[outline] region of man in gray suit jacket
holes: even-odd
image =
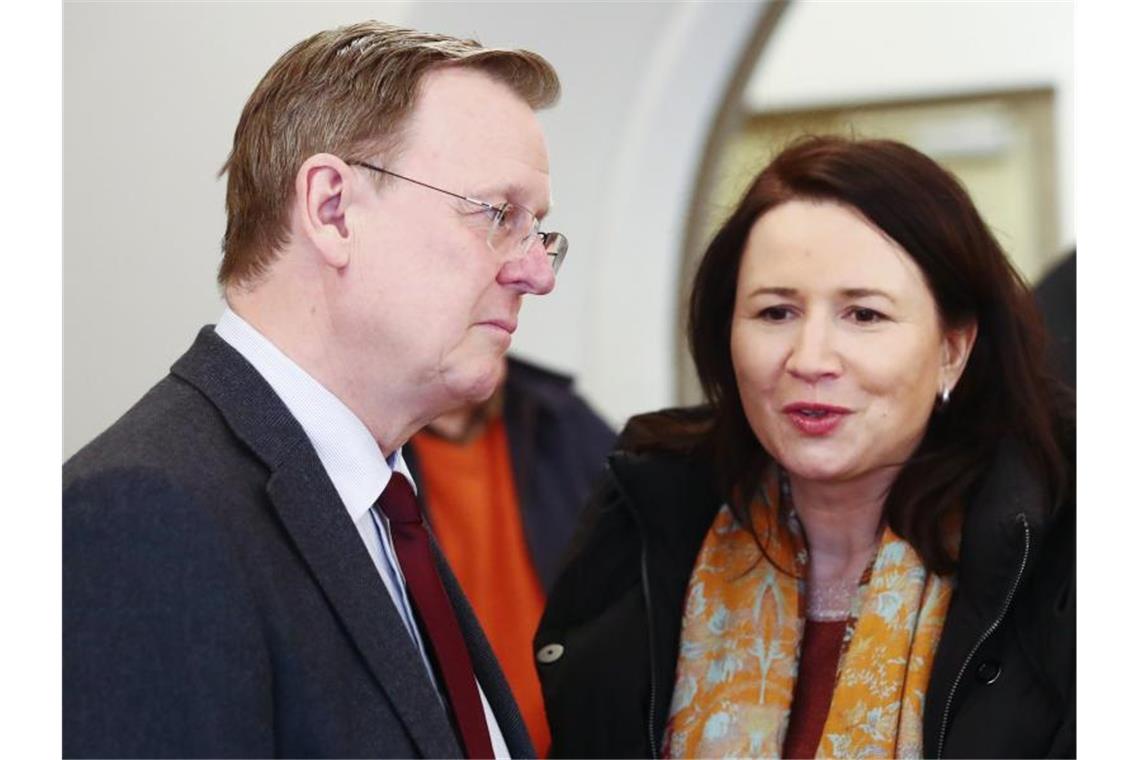
[[[547,62],[534,53],[483,48],[477,43],[370,22],[319,33],[288,50],[265,75],[244,108],[226,166],[228,220],[219,279],[228,305],[217,325],[205,327],[168,375],[117,422],[65,464],[63,483],[63,750],[67,756],[527,756],[533,752],[510,691],[453,575],[424,532],[411,493],[400,447],[424,424],[449,408],[487,397],[495,389],[524,294],[550,292],[566,238],[538,230],[549,203],[547,151],[534,111],[557,100],[559,81]]]

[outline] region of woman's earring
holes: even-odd
[[[947,405],[950,397],[950,389],[946,386],[942,386],[938,397],[940,402],[940,406],[943,406]]]

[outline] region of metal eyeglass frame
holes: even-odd
[[[520,249],[525,249],[526,242],[532,235],[537,237],[542,241],[553,270],[556,275],[568,251],[568,242],[565,236],[557,232],[546,232],[538,229],[539,221],[534,213],[520,205],[506,202],[497,206],[493,204],[434,186],[426,183],[362,161],[350,161],[349,164],[362,167],[379,173],[389,175],[444,194],[479,206],[495,213],[486,241],[489,247],[496,250],[491,241],[491,237],[500,226],[508,207],[519,209],[529,214],[532,220],[531,229],[519,242]]]

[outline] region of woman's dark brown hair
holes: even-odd
[[[815,136],[792,144],[756,177],[740,203],[708,247],[697,272],[690,304],[689,343],[709,406],[709,415],[696,424],[690,419],[671,426],[672,444],[704,447],[714,463],[718,489],[744,524],[751,526],[747,505],[771,459],[759,444],[744,415],[732,365],[730,335],[738,271],[748,236],[757,219],[773,208],[792,199],[836,202],[856,210],[906,250],[923,272],[946,328],[977,322],[978,332],[973,352],[948,404],[932,416],[923,441],[899,472],[884,505],[890,528],[913,545],[934,572],[950,571],[954,563],[943,541],[942,519],[966,502],[985,471],[999,442],[1011,436],[1025,445],[1056,503],[1068,490],[1072,437],[1072,397],[1047,370],[1044,329],[1031,293],[1008,260],[958,181],[931,159],[901,142]]]

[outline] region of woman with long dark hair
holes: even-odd
[[[1072,396],[1047,370],[1043,328],[1032,297],[957,181],[928,157],[898,142],[824,137],[803,140],[786,149],[757,177],[702,259],[692,292],[689,340],[708,405],[635,417],[623,433],[548,602],[534,645],[556,756],[949,757],[1072,756],[1075,752],[1075,555],[1074,426]]]

